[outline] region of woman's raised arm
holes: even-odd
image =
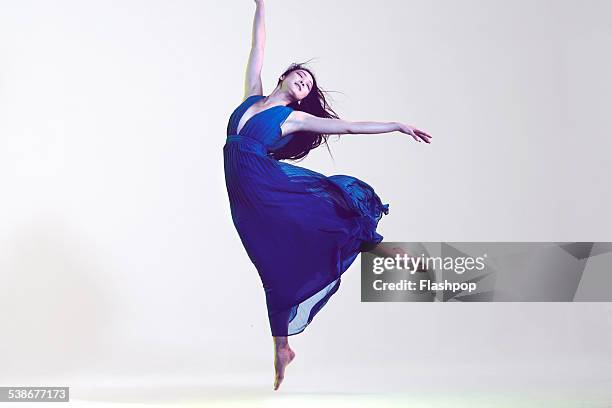
[[[300,111],[293,111],[286,120],[283,126],[285,129],[284,134],[294,133],[299,131],[314,132],[325,134],[377,134],[398,131],[410,135],[418,142],[424,141],[429,144],[431,136],[421,130],[409,125],[398,122],[379,122],[365,121],[355,122],[338,119],[326,118],[319,117]]]
[[[263,95],[263,90],[261,76],[261,72],[263,64],[266,37],[265,30],[265,9],[263,0],[255,0],[256,8],[253,22],[252,35],[252,40],[251,49],[247,66],[245,78],[245,92],[244,99],[252,95]]]

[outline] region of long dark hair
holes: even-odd
[[[324,93],[328,93],[319,87],[316,78],[312,71],[304,66],[305,63],[293,63],[289,67],[282,75],[286,75],[294,71],[299,69],[307,71],[313,77],[313,85],[310,92],[300,103],[294,102],[288,105],[292,109],[305,112],[318,117],[336,119],[340,119],[336,112],[331,108],[326,100]],[[306,157],[309,151],[324,143],[331,155],[327,141],[330,135],[313,132],[307,132],[294,132],[289,142],[282,147],[270,153],[276,160],[287,159],[285,160],[299,161]],[[281,83],[280,78],[277,85]]]

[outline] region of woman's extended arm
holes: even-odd
[[[245,92],[244,99],[252,95],[263,95],[263,90],[261,76],[261,72],[263,64],[265,43],[265,9],[263,0],[255,0],[256,5],[256,9],[253,22],[251,51],[250,52],[245,79]]]
[[[353,122],[339,119],[325,118],[318,117],[301,111],[293,111],[287,119],[284,126],[286,126],[286,134],[301,131],[315,132],[325,134],[377,134],[398,131],[411,135],[417,142],[423,141],[430,143],[429,138],[433,137],[422,131],[412,126],[397,122],[377,122],[365,121]]]

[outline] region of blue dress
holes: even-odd
[[[227,138],[223,148],[225,177],[232,219],[246,252],[257,270],[264,288],[271,332],[273,336],[288,336],[301,333],[339,287],[341,274],[346,271],[360,253],[371,248],[384,239],[375,229],[383,214],[388,214],[389,204],[383,204],[371,186],[356,178],[345,175],[328,176],[275,159],[267,154],[285,145],[292,135],[281,136],[280,126],[293,110],[287,106],[274,106],[252,116],[243,126],[238,135],[237,128],[241,117],[250,106],[265,96],[253,95],[244,100],[231,114],[227,128]]]

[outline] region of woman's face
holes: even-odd
[[[306,71],[302,69],[298,69],[293,71],[288,74],[284,80],[284,83],[289,92],[290,92],[295,96],[296,100],[302,100],[309,94],[312,89],[313,85],[313,79],[311,75]]]

